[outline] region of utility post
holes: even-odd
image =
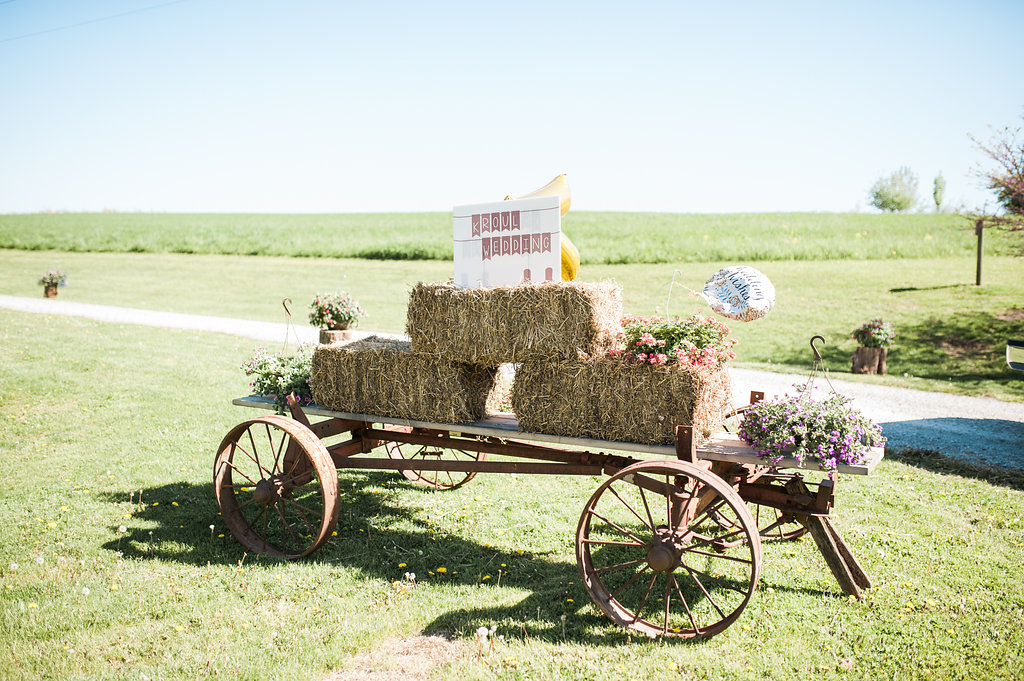
[[[976,287],[981,285],[982,269],[983,241],[984,219],[978,219],[975,226],[975,232],[977,236],[977,253],[976,276]]]

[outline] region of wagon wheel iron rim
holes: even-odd
[[[721,632],[737,619],[755,591],[760,576],[761,545],[757,527],[745,503],[726,482],[714,474],[681,461],[643,461],[621,470],[598,487],[583,509],[577,530],[576,553],[582,580],[595,604],[617,624],[652,637],[706,638]],[[726,527],[711,517],[715,514],[734,520],[735,527]]]
[[[326,542],[336,523],[338,512],[338,480],[332,461],[322,442],[305,426],[289,418],[275,415],[262,417],[241,423],[227,434],[219,447],[214,466],[214,482],[216,499],[225,523],[237,541],[250,551],[296,560],[310,554]]]
[[[460,462],[485,460],[486,454],[482,452],[473,452],[430,445],[413,444],[388,441],[385,446],[389,457],[393,459],[416,460],[434,460]],[[400,471],[403,477],[417,485],[442,490],[455,489],[464,485],[475,477],[476,471],[421,470],[413,469],[404,469]],[[410,432],[414,429],[402,427],[395,428],[402,432]]]

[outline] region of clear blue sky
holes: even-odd
[[[1019,0],[795,2],[401,2],[186,0],[0,0],[0,213],[48,210],[208,212],[326,212],[450,210],[452,206],[526,193],[562,172],[569,173],[574,209],[703,212],[868,210],[867,191],[877,178],[907,164],[920,176],[920,196],[930,201],[933,177],[941,171],[948,182],[947,203],[978,207],[991,198],[969,171],[985,159],[968,140],[968,132],[987,140],[990,128],[1022,124],[1024,3]]]

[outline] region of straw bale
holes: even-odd
[[[322,345],[317,347],[313,356],[310,382],[314,401],[332,410],[446,423],[464,423],[479,420],[485,416],[488,404],[495,406],[500,402],[500,395],[495,395],[497,369],[447,361],[435,355],[410,351],[410,342],[371,336],[345,345]]]
[[[416,284],[410,295],[406,328],[415,351],[436,353],[453,360],[490,366],[551,358],[572,359],[604,353],[614,345],[622,314],[621,287],[612,282],[602,283],[564,282],[526,283],[511,287],[459,288],[450,283],[421,283]]]
[[[522,431],[646,444],[674,444],[676,425],[693,425],[697,442],[702,442],[722,426],[725,416],[731,409],[730,381],[727,369],[719,368],[644,365],[627,361],[621,357],[607,356],[588,360],[558,360],[524,363],[517,368],[511,400]]]

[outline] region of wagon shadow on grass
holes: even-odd
[[[446,631],[470,638],[478,627],[498,624],[508,637],[532,638],[549,642],[582,642],[612,645],[647,639],[641,634],[617,628],[605,615],[589,607],[592,601],[582,584],[576,563],[552,559],[549,553],[498,549],[453,534],[436,532],[430,527],[429,514],[393,503],[391,491],[422,491],[424,495],[445,493],[426,490],[388,473],[360,472],[346,474],[341,492],[337,536],[301,562],[353,568],[370,577],[401,583],[406,572],[416,572],[417,581],[496,589],[495,600],[503,603],[489,607],[453,609],[442,613],[425,627],[424,632]],[[127,507],[125,494],[101,496],[107,501],[126,506],[125,532],[110,528],[115,537],[102,547],[129,560],[175,562],[191,566],[224,565],[273,566],[288,562],[273,557],[248,553],[236,542],[218,514],[212,483],[177,482],[141,489],[142,500]],[[775,591],[822,595],[822,590],[771,584]],[[508,603],[502,587],[528,591],[528,595],[517,603]],[[566,615],[564,630],[561,615]]]

